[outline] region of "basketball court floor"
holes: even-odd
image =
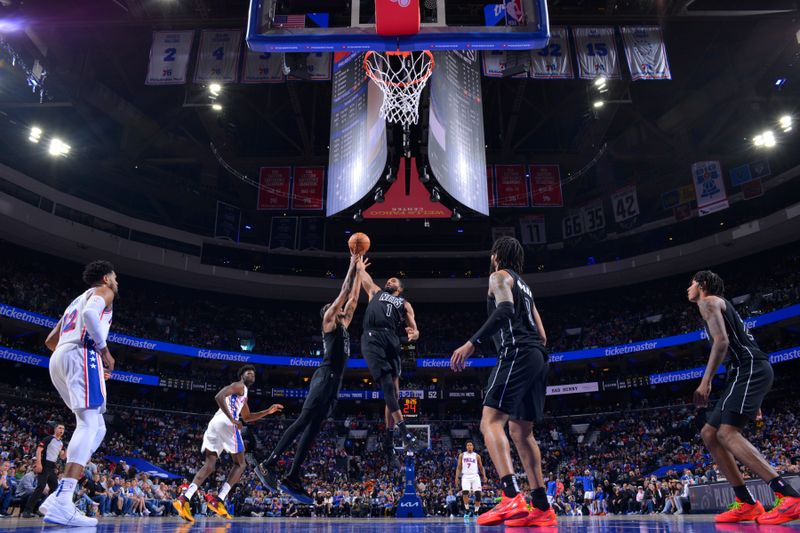
[[[164,533],[179,532],[206,533],[243,532],[290,533],[310,531],[324,533],[452,533],[505,530],[504,526],[480,527],[472,520],[467,523],[461,518],[436,518],[420,519],[362,519],[286,518],[239,518],[229,521],[214,518],[199,519],[192,525],[175,518],[104,518],[96,528],[64,528],[53,526],[43,526],[41,519],[3,519],[0,523],[0,531],[12,531],[16,533],[68,531],[75,533],[85,530],[100,533],[134,533],[143,532]],[[800,521],[784,526],[759,526],[755,524],[715,524],[712,515],[678,516],[617,516],[595,517],[560,517],[558,527],[546,528],[508,528],[511,532],[568,532],[573,533],[596,532],[623,533],[709,533],[719,531],[724,532],[761,533],[800,533]]]

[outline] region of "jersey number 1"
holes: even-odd
[[[387,317],[391,317],[392,315],[392,304],[387,304],[386,309],[386,315]]]

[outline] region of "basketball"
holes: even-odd
[[[349,238],[348,243],[351,253],[356,253],[362,255],[368,251],[370,247],[370,241],[369,237],[365,234],[360,232],[355,233]]]

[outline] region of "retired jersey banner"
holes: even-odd
[[[257,209],[262,210],[287,210],[290,204],[289,200],[291,189],[291,167],[261,167],[259,175],[259,189],[257,205]]]
[[[575,41],[580,78],[589,80],[602,77],[611,78],[621,78],[615,38],[615,31],[613,27],[576,27],[572,29]]]
[[[635,186],[629,186],[618,190],[611,195],[611,201],[615,222],[619,223],[638,216],[640,212],[638,202],[637,190]]]
[[[633,81],[642,80],[658,80],[671,79],[671,75],[661,29],[657,26],[635,26],[631,27],[622,27],[621,32],[623,37],[625,52]]]
[[[693,163],[691,167],[697,202],[699,216],[704,216],[725,209],[729,206],[722,174],[721,167],[719,161],[705,161]]]
[[[530,165],[532,204],[533,207],[563,207],[563,199],[561,185],[560,169],[559,165]]]
[[[550,27],[551,36],[547,46],[539,50],[532,50],[531,55],[532,59],[530,77],[537,79],[574,79],[574,72],[571,57],[568,31],[566,27]]]
[[[546,233],[545,215],[532,215],[528,216],[520,217],[521,240],[523,245],[536,245],[547,244]]]
[[[506,67],[509,57],[509,52],[501,50],[482,51],[482,59],[483,75],[487,77],[503,77],[503,73]],[[528,72],[523,72],[510,77],[514,78],[528,78]]]
[[[194,83],[233,83],[237,82],[238,65],[242,40],[241,30],[202,30],[194,79]]]
[[[260,83],[277,83],[285,81],[285,76],[283,72],[283,53],[257,52],[248,49],[246,50],[242,82],[251,84]]]
[[[487,165],[487,179],[488,201],[489,207],[492,208],[496,207],[496,199],[494,177],[494,167],[491,165]]]
[[[288,80],[300,80],[325,81],[331,79],[332,57],[332,53],[320,52],[306,53],[306,65],[307,77],[302,78],[289,75]]]
[[[602,200],[598,200],[586,205],[581,208],[581,212],[583,217],[583,229],[584,233],[590,233],[602,230],[606,228],[604,209]]]
[[[325,171],[324,167],[295,167],[294,172],[292,202],[292,209],[297,210],[323,210],[323,192]]]
[[[153,32],[153,39],[151,47],[149,64],[146,85],[159,85],[182,84],[186,82],[187,69],[194,37],[194,30],[170,32],[172,31]]]
[[[526,174],[525,171],[525,165],[495,165],[495,169],[497,192],[497,206],[501,208],[506,207],[529,207],[529,198]]]

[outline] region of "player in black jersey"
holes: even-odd
[[[367,263],[359,266],[361,283],[369,299],[364,318],[361,345],[362,353],[375,383],[379,385],[384,395],[386,431],[384,439],[384,450],[393,462],[392,427],[398,428],[405,448],[412,451],[417,445],[417,440],[407,429],[399,403],[399,379],[401,372],[400,338],[397,333],[402,323],[406,323],[405,332],[410,342],[420,338],[412,305],[402,297],[404,289],[403,283],[397,278],[388,279],[383,289],[378,286],[366,270]]]
[[[760,348],[730,301],[724,299],[724,283],[718,275],[710,271],[700,271],[694,275],[687,291],[688,299],[698,305],[712,348],[702,380],[694,395],[694,401],[700,407],[707,407],[714,377],[727,354],[727,385],[713,409],[709,411],[701,435],[714,460],[734,489],[736,500],[730,510],[717,516],[716,522],[736,522],[757,520],[759,524],[779,524],[800,518],[800,494],[779,475],[764,457],[741,433],[745,425],[759,415],[761,403],[773,384],[773,371],[768,357]],[[767,483],[776,494],[777,502],[773,510],[766,514],[761,503],[756,501],[748,491],[741,473],[736,463],[737,459]]]
[[[480,525],[551,526],[556,524],[556,517],[547,500],[541,464],[541,453],[533,434],[533,423],[542,420],[548,369],[545,331],[530,289],[520,276],[524,261],[524,251],[519,241],[511,237],[501,237],[494,243],[491,253],[491,272],[487,305],[490,317],[472,338],[454,352],[451,359],[451,370],[460,372],[477,346],[492,339],[498,355],[498,362],[490,377],[483,405],[481,428],[486,447],[501,479],[503,498],[495,508],[481,515],[476,522]],[[532,493],[533,508],[528,512],[526,502],[519,490],[514,472],[509,443],[505,433],[506,423],[524,467]]]
[[[269,489],[274,492],[279,488],[290,495],[298,502],[304,504],[312,504],[313,500],[303,486],[300,474],[302,465],[324,421],[333,410],[342,382],[344,373],[350,354],[350,338],[347,330],[356,308],[361,284],[356,272],[359,265],[363,265],[363,258],[359,255],[354,253],[351,257],[350,266],[339,294],[335,300],[321,309],[324,355],[322,363],[312,376],[308,394],[303,404],[301,413],[297,420],[287,428],[272,452],[255,470],[258,478]],[[292,444],[299,435],[300,436],[291,469],[280,484],[275,468],[281,456]]]

